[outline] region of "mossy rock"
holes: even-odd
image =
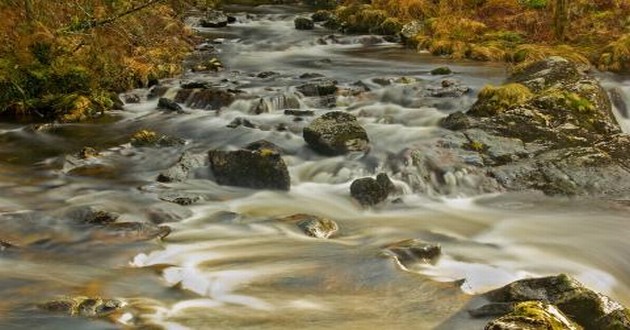
[[[73,316],[96,318],[106,317],[122,309],[125,304],[122,300],[97,297],[92,297],[77,296],[73,297],[65,297],[49,301],[38,305],[38,307],[44,310],[52,312],[64,313]]]
[[[511,83],[501,86],[495,87],[490,85],[486,86],[479,92],[478,99],[469,111],[468,114],[475,116],[491,116],[504,111],[514,106],[522,104],[532,98],[534,94],[524,85],[516,83]]]
[[[445,67],[439,67],[434,69],[430,71],[431,75],[447,75],[452,74],[452,70],[448,67],[444,66]]]
[[[511,330],[515,329],[524,330],[539,330],[543,329],[550,330],[581,330],[582,328],[574,323],[555,306],[538,301],[527,301],[516,304],[512,312],[490,322],[485,326],[484,330]]]
[[[259,189],[283,190],[288,191],[290,188],[290,178],[287,166],[281,156],[279,147],[267,141],[262,140],[250,144],[243,149],[232,151],[213,150],[209,151],[209,155],[210,167],[215,177],[216,182],[221,185],[225,185]]]
[[[139,130],[132,135],[130,141],[131,145],[135,147],[167,147],[180,146],[185,144],[184,140],[166,135],[160,134],[154,131],[148,130]]]
[[[366,151],[368,147],[369,139],[365,130],[358,122],[355,116],[349,113],[338,111],[332,111],[321,116],[312,121],[311,124],[304,128],[303,132],[303,136],[305,140],[312,149],[322,154],[334,156],[343,154],[354,151]]]
[[[316,238],[325,239],[329,238],[338,232],[339,228],[338,224],[334,221],[330,219],[313,215],[305,214],[297,214],[282,218],[279,221],[294,223],[299,228],[308,236]]]

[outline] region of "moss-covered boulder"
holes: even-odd
[[[555,306],[538,301],[527,301],[516,304],[512,312],[490,322],[485,326],[484,330],[511,330],[515,329],[524,330],[538,330],[542,329],[555,330],[579,330],[583,328],[575,324]]]
[[[209,10],[206,14],[200,21],[199,24],[203,27],[213,28],[217,28],[226,27],[229,22],[229,17],[222,12],[214,10]]]
[[[504,303],[508,302],[528,302],[535,301],[544,302],[555,306],[570,319],[585,329],[626,329],[630,321],[628,309],[605,295],[591,290],[575,279],[565,274],[555,276],[526,279],[513,282],[503,287],[489,292],[483,295],[487,299],[492,302]],[[526,316],[532,310],[550,310],[543,305],[539,304],[526,303],[516,305],[514,315]],[[566,329],[562,327],[557,329]]]
[[[470,110],[464,113],[453,113],[442,120],[440,124],[446,130],[434,145],[414,150],[412,156],[416,175],[400,174],[414,189],[431,193],[468,194],[509,191],[537,190],[551,195],[588,195],[627,198],[630,194],[630,172],[627,167],[630,157],[630,151],[627,146],[629,137],[622,132],[611,110],[611,103],[607,93],[593,76],[580,64],[558,57],[551,57],[517,69],[504,85],[486,87],[480,91],[477,100]]]
[[[332,111],[321,116],[312,121],[303,131],[303,136],[305,140],[312,149],[322,154],[334,156],[343,154],[354,151],[366,151],[368,147],[369,139],[365,130],[358,122],[355,116],[349,113],[340,111]]]
[[[395,190],[395,186],[388,176],[384,172],[377,175],[376,179],[368,177],[357,179],[353,181],[350,187],[350,195],[362,205],[367,206],[375,205],[386,200],[389,195]]]
[[[281,156],[280,148],[269,142],[262,140],[248,145],[243,149],[233,151],[213,150],[209,151],[209,157],[210,167],[215,177],[217,184],[226,185],[258,189],[285,190],[290,190],[290,177],[286,164]]]

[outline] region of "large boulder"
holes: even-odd
[[[515,303],[513,310],[525,309],[525,306],[517,303],[536,301],[542,302],[556,306],[562,313],[585,329],[628,329],[630,324],[630,311],[619,303],[604,295],[588,288],[578,281],[564,273],[556,276],[526,279],[513,282],[501,288],[488,292],[482,296],[492,303]],[[505,329],[499,327],[495,329]]]
[[[290,190],[290,176],[286,165],[281,156],[280,148],[269,142],[262,140],[248,145],[243,149],[233,151],[213,150],[209,152],[210,167],[218,184],[258,189],[285,190]]]
[[[467,113],[453,113],[441,121],[440,125],[447,129],[432,145],[422,146],[409,152],[414,168],[404,173],[394,173],[410,184],[415,190],[443,194],[471,194],[510,191],[536,190],[553,195],[585,195],[619,197],[630,195],[630,172],[627,165],[630,161],[628,142],[630,138],[622,132],[612,112],[608,95],[595,78],[579,65],[559,57],[551,57],[517,70],[504,85],[486,87],[480,91],[478,99]]]
[[[313,120],[303,131],[303,136],[305,140],[312,149],[324,155],[340,155],[354,151],[358,151],[365,152],[368,148],[369,139],[365,130],[358,122],[355,116],[349,113],[341,111],[331,111]]]

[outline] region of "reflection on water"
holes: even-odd
[[[334,79],[346,87],[359,80],[373,90],[358,97],[340,97],[337,107],[355,113],[367,130],[373,145],[369,157],[321,157],[306,148],[300,132],[311,118],[297,120],[276,109],[257,116],[248,112],[255,99],[241,99],[220,113],[189,109],[185,116],[155,111],[157,100],[126,105],[115,123],[63,125],[41,130],[14,124],[0,124],[0,238],[14,245],[0,252],[0,327],[16,329],[110,329],[125,324],[144,328],[151,324],[173,329],[245,328],[293,329],[297,327],[346,329],[401,328],[478,329],[485,320],[471,320],[460,312],[472,295],[526,276],[570,273],[588,285],[630,305],[630,265],[624,253],[629,250],[627,218],[629,207],[617,202],[551,198],[536,194],[511,194],[476,197],[445,197],[414,194],[403,182],[395,182],[404,193],[398,202],[367,211],[348,197],[351,179],[376,173],[391,154],[404,155],[405,149],[429,145],[437,133],[436,121],[447,113],[465,109],[474,101],[474,94],[486,83],[499,83],[505,76],[505,69],[497,64],[449,63],[443,59],[413,54],[394,44],[364,44],[360,36],[341,44],[321,44],[318,39],[331,33],[322,29],[308,32],[293,30],[293,15],[269,6],[256,16],[245,19],[220,33],[226,40],[219,48],[229,70],[216,75],[187,74],[185,79],[201,79],[261,96],[292,94],[303,73],[318,73]],[[134,148],[126,144],[131,133],[143,127],[187,139],[184,149],[201,153],[213,148],[235,148],[264,137],[283,148],[292,179],[291,192],[258,191],[217,185],[205,169],[185,183],[159,184],[154,180],[158,172],[176,162],[182,148]],[[123,298],[131,305],[128,314],[118,315],[118,325],[46,313],[32,307],[37,303],[61,295],[97,295]],[[119,214],[118,222],[167,221],[174,231],[164,241],[144,240],[73,222],[68,216],[68,209],[95,204]],[[434,264],[403,268],[383,253],[382,247],[412,237],[442,246],[443,256]],[[87,145],[98,148],[114,170],[111,179],[70,176],[61,171],[65,156]],[[452,76],[471,88],[470,96],[428,104],[420,92],[443,79],[429,75],[429,70],[447,63],[456,73]],[[328,241],[306,237],[294,226],[276,219],[299,212],[332,218],[340,225],[340,233]],[[159,199],[168,193],[199,196],[195,204],[182,206]],[[259,124],[259,129],[225,127],[238,116]],[[330,109],[313,107],[300,99],[300,106],[321,115]],[[406,76],[405,83],[378,84],[376,78],[395,79]],[[257,72],[277,71],[275,79],[258,79]],[[171,94],[176,92],[179,80],[170,80]],[[627,84],[607,81],[619,85],[627,92]],[[287,130],[274,129],[280,124],[286,124]],[[137,90],[144,97],[148,91]]]

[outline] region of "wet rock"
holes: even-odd
[[[220,11],[212,10],[207,12],[204,18],[200,20],[200,24],[202,27],[213,28],[218,28],[225,27],[229,24],[229,19],[227,15]]]
[[[160,193],[158,197],[160,200],[180,205],[185,206],[194,204],[200,202],[204,200],[203,196],[199,194],[182,192],[167,191],[167,192]]]
[[[310,79],[321,78],[326,77],[322,74],[318,73],[314,73],[306,72],[308,73],[304,73],[299,76],[300,79]]]
[[[295,28],[298,30],[312,30],[314,27],[314,23],[312,19],[305,17],[296,17],[294,21]]]
[[[295,223],[297,227],[301,229],[306,235],[316,238],[326,239],[335,234],[339,229],[337,223],[330,219],[307,214],[297,214],[280,219],[280,221]]]
[[[214,110],[219,110],[224,107],[228,107],[235,99],[235,94],[229,91],[224,90],[215,88],[207,88],[209,89],[197,90],[186,100],[186,105],[191,108],[197,109]]]
[[[314,116],[315,112],[312,110],[302,110],[292,109],[283,110],[285,115],[294,116]]]
[[[184,113],[184,111],[182,107],[174,101],[166,98],[160,98],[158,102],[158,109],[166,110],[175,112],[180,113]]]
[[[193,214],[193,212],[187,208],[180,206],[176,204],[169,204],[163,203],[166,205],[156,205],[149,208],[146,211],[147,216],[150,221],[155,224],[161,224],[165,223],[178,222],[184,219],[191,217]]]
[[[113,179],[117,178],[121,174],[120,170],[116,167],[112,165],[106,164],[86,164],[77,166],[66,171],[68,175],[72,176],[91,177],[103,179]]]
[[[290,190],[290,179],[287,167],[281,156],[280,148],[269,142],[262,140],[250,144],[243,149],[233,151],[211,150],[209,153],[210,167],[218,184],[258,189],[285,190]]]
[[[312,121],[310,125],[304,128],[303,132],[303,136],[305,140],[312,149],[322,154],[331,156],[340,155],[350,152],[355,151],[365,152],[368,148],[369,139],[365,130],[358,122],[355,116],[349,113],[338,111],[332,111],[321,116]]]
[[[87,206],[80,206],[70,209],[66,214],[66,216],[76,221],[83,223],[97,225],[107,225],[113,223],[120,217],[119,213],[111,211],[104,207],[99,205],[89,205]]]
[[[295,94],[291,93],[281,93],[274,95],[266,96],[259,99],[252,107],[249,112],[255,114],[267,113],[277,111],[281,111],[287,109],[295,109],[300,107],[300,100]]]
[[[83,147],[79,152],[77,155],[78,158],[81,159],[85,160],[91,158],[93,158],[99,156],[100,153],[95,149],[91,147]]]
[[[556,306],[575,322],[586,329],[614,329],[612,324],[630,324],[628,310],[619,303],[606,296],[589,289],[579,282],[566,274],[561,274],[557,276],[519,280],[482,295],[491,302],[508,302],[542,301]]]
[[[511,330],[515,329],[526,330],[553,329],[564,330],[578,330],[582,328],[574,323],[556,307],[552,305],[537,301],[529,301],[516,304],[512,312],[490,322],[485,326],[484,330]]]
[[[264,79],[279,75],[279,73],[272,71],[264,71],[257,74],[258,79],[259,78]]]
[[[447,98],[454,98],[461,97],[466,94],[470,92],[470,88],[461,84],[458,80],[450,79],[446,79],[441,81],[439,86],[432,86],[428,88],[432,97]]]
[[[171,233],[172,229],[168,226],[161,225],[159,226],[152,223],[138,222],[117,222],[108,225],[105,227],[108,231],[116,234],[116,236],[129,238],[135,240],[141,240],[141,241],[154,239],[156,238],[163,239]]]
[[[427,243],[417,239],[410,239],[390,244],[384,247],[385,254],[392,257],[405,268],[411,268],[417,264],[431,264],[435,263],[441,254],[441,249],[440,245]]]
[[[121,300],[97,297],[92,297],[76,296],[74,297],[65,297],[49,301],[38,305],[39,308],[50,312],[63,313],[72,316],[94,318],[99,318],[108,316],[120,310],[125,306],[125,302]]]
[[[395,189],[394,185],[386,174],[382,173],[375,179],[368,177],[357,179],[351,184],[350,189],[351,196],[365,206],[370,206],[375,205],[386,200],[387,198]]]
[[[210,88],[210,84],[208,82],[198,81],[194,81],[190,82],[185,82],[180,85],[181,88],[184,89],[205,89]]]
[[[606,92],[595,79],[584,72],[578,65],[561,58],[553,57],[525,67],[510,77],[507,84],[496,87],[487,87],[480,91],[478,100],[467,113],[454,113],[442,120],[440,125],[448,130],[433,145],[419,148],[414,154],[413,171],[399,174],[417,191],[453,194],[470,194],[509,191],[537,190],[552,195],[578,196],[583,195],[622,197],[630,195],[630,172],[626,165],[630,160],[627,135],[622,133],[614,117]],[[446,83],[447,88],[452,88],[452,84]]]
[[[319,79],[297,87],[295,89],[307,97],[335,95],[337,89],[337,81],[330,79]]]
[[[236,128],[241,126],[249,128],[256,128],[259,126],[254,123],[249,120],[249,119],[241,117],[237,117],[229,123],[226,127],[231,128]]]
[[[157,182],[181,182],[186,180],[194,169],[202,167],[205,163],[204,156],[198,155],[194,155],[189,152],[184,152],[178,160],[173,166],[166,170],[160,173],[157,178]]]
[[[218,59],[214,57],[209,59],[204,59],[198,62],[192,66],[191,70],[194,72],[198,72],[211,71],[215,72],[222,71],[224,68],[223,63]]]
[[[0,239],[0,252],[4,251],[8,249],[11,249],[16,247],[16,245],[9,241],[8,240]]]
[[[173,137],[167,135],[159,134],[153,131],[147,130],[140,130],[133,134],[130,141],[131,145],[135,147],[167,147],[180,146],[185,144],[185,141],[179,138]]]
[[[452,73],[451,69],[448,67],[439,67],[434,69],[429,72],[433,75],[448,75]]]

